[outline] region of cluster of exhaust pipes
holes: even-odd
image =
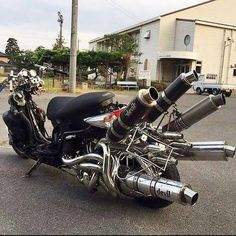
[[[102,154],[92,153],[83,156],[79,156],[71,159],[63,158],[63,163],[67,166],[77,166],[81,170],[90,172],[94,172],[93,176],[90,181],[89,186],[96,187],[97,182],[109,192],[116,194],[122,193],[126,195],[131,192],[133,196],[138,195],[155,198],[161,198],[173,202],[184,204],[194,205],[198,198],[198,193],[192,190],[189,185],[160,177],[158,178],[142,173],[137,174],[129,172],[125,178],[121,180],[116,178],[117,173],[119,166],[118,160],[110,154],[108,144],[103,143],[99,143],[98,148],[102,149]],[[191,88],[193,82],[199,79],[195,71],[186,74],[182,74],[171,84],[163,92],[160,97],[154,87],[140,90],[138,96],[130,102],[122,112],[119,118],[113,122],[107,132],[107,140],[114,144],[123,142],[134,127],[141,122],[153,123],[164,113],[183,95]],[[182,152],[178,159],[183,160],[225,160],[235,155],[235,148],[227,145],[225,142],[214,142],[182,143],[177,141],[183,137],[180,132],[188,128],[220,108],[225,102],[224,94],[215,96],[211,95],[195,105],[183,113],[175,119],[162,127],[162,136],[167,139],[172,137],[176,137],[172,144],[173,148]]]
[[[82,180],[83,184],[87,185],[90,190],[95,189],[98,183],[107,191],[113,195],[117,196],[121,190],[123,194],[135,197],[146,196],[146,197],[161,198],[167,200],[171,202],[176,202],[185,205],[194,205],[197,201],[198,197],[198,193],[192,190],[190,185],[183,184],[179,182],[163,178],[155,178],[150,176],[146,174],[138,174],[130,172],[125,179],[119,182],[119,188],[117,188],[116,183],[118,180],[112,177],[118,169],[118,164],[110,155],[108,146],[103,143],[98,144],[102,148],[103,154],[101,155],[95,153],[79,156],[73,159],[62,158],[64,165],[69,166],[73,166],[78,165],[79,170],[87,172],[94,172],[94,173],[90,181],[86,184],[86,179]],[[94,162],[95,160],[98,164],[90,163],[90,161]]]

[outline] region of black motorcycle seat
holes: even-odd
[[[80,120],[90,116],[97,115],[103,108],[111,103],[112,103],[113,97],[116,96],[112,93],[108,92],[95,92],[91,93],[87,93],[76,97],[56,97],[51,100],[48,105],[47,110],[47,116],[49,120],[56,120],[60,121],[69,120],[76,120],[74,119]]]
[[[56,115],[57,111],[58,111],[63,107],[61,106],[66,106],[66,104],[67,104],[74,99],[76,98],[74,97],[69,97],[61,96],[59,97],[55,97],[51,100],[50,101],[47,108],[47,116],[49,120],[53,120],[56,119]]]

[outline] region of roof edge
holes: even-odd
[[[197,4],[184,8],[171,12],[155,17],[148,20],[146,20],[136,24],[129,27],[127,27],[121,30],[116,31],[110,34],[117,34],[131,31],[139,28],[140,27],[144,26],[144,25],[152,23],[156,21],[160,21],[161,18],[175,13],[179,12],[196,7],[206,4],[216,1],[217,0],[210,0]],[[97,42],[98,41],[103,40],[104,36],[103,36],[96,38],[89,41],[89,43]]]
[[[197,24],[209,26],[215,27],[228,29],[228,28],[232,29],[236,29],[236,26],[234,25],[226,24],[219,22],[209,21],[198,19],[190,19],[180,18],[176,18],[177,21],[182,21],[195,22]]]
[[[193,8],[203,5],[208,4],[217,0],[210,0],[197,4],[187,7],[181,9],[171,12],[161,15],[160,16],[160,17],[164,17],[169,15],[174,14],[178,12],[179,12]]]
[[[146,20],[131,26],[125,28],[114,32],[110,34],[118,34],[127,32],[131,32],[137,30],[141,29],[139,28],[147,24],[149,24],[160,20],[160,19],[159,15],[158,17],[155,17],[148,20]],[[104,39],[103,38],[105,37],[103,36],[96,38],[88,42],[91,43]]]

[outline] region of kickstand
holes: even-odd
[[[23,177],[24,178],[30,178],[32,175],[33,171],[35,171],[42,163],[42,158],[39,158],[37,161],[30,169]]]

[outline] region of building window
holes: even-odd
[[[196,68],[196,72],[199,74],[201,74],[202,66],[202,62],[198,61],[197,60]]]
[[[186,64],[179,64],[181,65],[177,65],[177,67],[176,74],[177,72],[176,77],[180,75],[182,73],[188,73],[190,70],[190,65]]]
[[[144,63],[144,70],[147,71],[148,69],[148,59],[146,59]]]
[[[236,69],[234,69],[233,72],[233,76],[236,76]]]
[[[186,35],[184,39],[184,43],[186,47],[187,46],[190,44],[191,40],[191,39],[190,35]]]
[[[135,33],[131,35],[138,47],[139,49],[139,43],[140,33],[138,32],[136,33]]]

